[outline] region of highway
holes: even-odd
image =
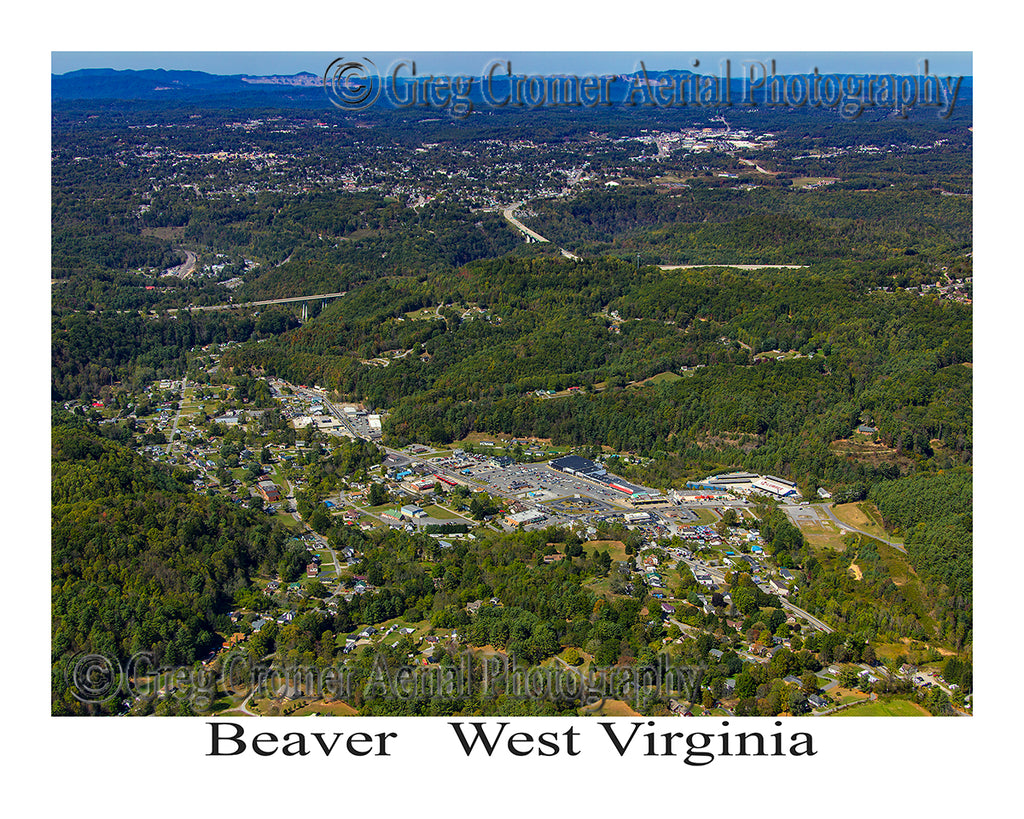
[[[205,311],[248,308],[292,303],[340,298],[346,295],[347,291],[342,292],[318,294],[245,302],[232,303],[221,305],[199,306],[193,306],[187,309],[194,311]],[[178,312],[176,307],[166,311],[170,313]]]
[[[175,248],[176,252],[184,253],[186,257],[184,261],[179,265],[166,271],[166,275],[171,275],[186,278],[190,277],[194,272],[197,260],[196,254],[189,250],[182,248]]]
[[[514,216],[514,211],[523,205],[523,201],[511,205],[503,211],[504,218],[508,221],[518,230],[526,236],[537,242],[544,243],[549,243],[548,239],[542,236],[526,226]]]
[[[506,220],[527,237],[536,242],[545,243],[549,243],[549,240],[526,226],[514,216],[514,211],[523,205],[523,201],[511,205],[507,208],[503,210],[503,215]],[[562,248],[559,248],[561,255],[573,261],[582,261],[580,257]]]

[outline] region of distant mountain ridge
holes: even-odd
[[[324,102],[323,76],[309,72],[302,72],[292,75],[254,75],[250,74],[220,75],[191,70],[135,69],[83,69],[51,76],[51,97],[52,101],[123,100],[219,103],[244,105],[319,106]],[[718,88],[724,87],[724,78],[716,74],[697,75],[685,68],[659,71],[650,70],[625,73],[604,73],[597,76],[616,79],[611,96],[612,101],[619,102],[627,95],[635,96],[645,77],[651,82],[668,81],[674,85],[692,78],[708,77],[715,80]],[[497,73],[492,79],[475,76],[469,96],[476,103],[484,102],[483,93],[484,83],[488,81],[497,98],[504,98],[509,90],[509,77]],[[742,97],[744,81],[738,66],[733,65],[730,84],[731,104],[738,104]],[[960,101],[968,104],[972,96],[972,77],[965,76],[960,89]],[[399,87],[403,89],[424,78],[399,77]],[[381,94],[377,106],[392,108],[387,94]],[[551,78],[577,76],[559,72],[542,75]],[[805,73],[787,76],[810,77]]]
[[[251,90],[251,85],[245,81],[244,75],[217,75],[199,71],[181,70],[147,69],[143,70],[83,69],[64,74],[51,76],[51,93],[53,99],[153,99],[189,95],[222,94]]]

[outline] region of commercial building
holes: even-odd
[[[664,503],[666,499],[662,495],[631,484],[620,477],[610,473],[600,464],[574,455],[567,455],[552,460],[549,464],[552,469],[613,489],[625,495],[633,506],[655,503]]]
[[[634,491],[629,500],[630,504],[634,507],[659,504],[664,504],[668,501],[667,497],[658,492],[638,491]]]
[[[413,518],[427,517],[426,512],[421,507],[411,504],[402,506],[400,510],[401,514]]]
[[[758,478],[751,483],[752,489],[777,497],[799,497],[799,493],[796,484],[773,476],[766,475]]]
[[[514,527],[523,524],[533,523],[541,521],[545,519],[545,515],[536,509],[531,509],[515,513],[506,516],[505,520],[508,525]]]
[[[271,481],[260,481],[257,485],[257,490],[266,502],[275,502],[281,498],[279,487]]]
[[[574,476],[605,483],[608,476],[604,467],[594,462],[575,455],[569,455],[554,459],[550,463],[551,468]]]
[[[706,493],[721,493],[727,491],[742,495],[758,492],[781,498],[786,497],[799,497],[800,494],[795,483],[775,476],[744,472],[733,472],[708,477],[699,482],[687,482],[687,491],[676,496],[678,500],[692,500],[691,492]]]
[[[429,477],[420,478],[406,482],[406,485],[413,490],[417,492],[427,492],[432,490],[437,482],[433,476],[427,476]]]

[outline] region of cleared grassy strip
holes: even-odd
[[[881,516],[874,504],[865,501],[856,503],[840,504],[833,507],[833,512],[839,520],[874,537],[895,542],[903,542],[898,538],[893,536],[886,532],[881,524]]]
[[[461,520],[462,518],[453,512],[441,506],[435,504],[423,507],[428,516],[440,520]]]
[[[929,712],[921,706],[910,701],[897,699],[872,702],[859,705],[840,711],[829,716],[847,717],[845,716],[864,717],[872,716],[891,717],[918,716],[930,716]]]

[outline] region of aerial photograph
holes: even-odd
[[[973,711],[973,76],[971,52],[360,51],[255,53],[53,51],[50,80],[50,716],[186,716],[227,720],[238,737],[250,717],[553,717],[635,726],[655,718],[762,719],[801,732],[827,717],[972,717]]]

